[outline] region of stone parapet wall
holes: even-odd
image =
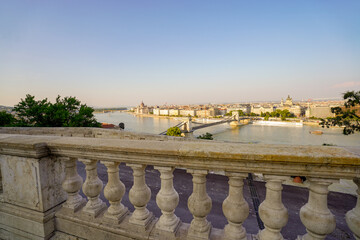
[[[201,141],[178,141],[171,138],[161,139],[157,136],[146,138],[133,134],[131,139],[102,130],[100,137],[95,137],[97,132],[93,129],[80,129],[76,132],[69,129],[39,129],[29,130],[34,134],[46,131],[47,135],[22,135],[27,129],[6,129],[2,128],[0,136],[0,158],[3,190],[0,196],[0,238],[20,236],[24,239],[48,239],[56,232],[85,239],[158,239],[251,239],[242,225],[249,214],[249,207],[243,196],[243,181],[249,173],[262,173],[266,182],[266,196],[259,208],[259,215],[265,226],[255,237],[261,240],[269,240],[282,239],[281,230],[288,222],[288,212],[281,199],[282,183],[291,176],[306,176],[309,180],[309,200],[300,210],[300,218],[307,230],[307,234],[297,239],[323,239],[335,229],[335,218],[328,208],[327,203],[328,185],[341,179],[354,179],[355,184],[360,185],[360,148],[352,148],[321,146],[305,146],[248,144]],[[212,171],[222,171],[229,179],[229,188],[228,197],[224,200],[222,210],[228,222],[224,229],[215,229],[206,218],[212,207],[212,201],[206,190],[206,175]],[[188,209],[194,217],[191,223],[183,223],[174,213],[179,201],[179,195],[173,185],[173,172],[175,168],[185,169],[193,178],[193,192],[188,199]],[[151,165],[160,173],[161,187],[156,197],[156,202],[162,213],[158,219],[146,208],[151,192],[145,181],[145,169],[146,165]],[[133,170],[133,185],[128,194],[129,199],[135,210],[131,213],[121,202],[126,190],[119,176],[119,163],[124,163]],[[360,199],[357,204],[346,216],[347,223],[357,240],[360,236]],[[104,187],[97,173],[98,162],[107,167],[108,181]],[[86,180],[81,179],[77,171],[77,160],[86,165]],[[108,206],[99,198],[101,193],[111,204]],[[78,194],[81,189],[88,199],[83,198]],[[19,134],[8,134],[12,131]]]
[[[98,138],[114,138],[121,139],[144,140],[172,141],[197,141],[199,140],[189,138],[177,137],[168,136],[142,133],[136,133],[122,130],[114,129],[92,128],[85,128],[71,127],[67,128],[63,127],[54,128],[40,127],[0,127],[0,134],[11,134],[34,135],[50,135],[66,137],[75,137]]]

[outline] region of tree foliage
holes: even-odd
[[[35,97],[28,94],[25,99],[22,99],[14,108],[16,118],[12,125],[14,126],[37,127],[100,127],[101,125],[95,118],[93,114],[94,110],[93,108],[89,107],[85,104],[81,104],[79,100],[74,97],[65,97],[62,99],[58,96],[55,103],[51,103],[46,98],[42,100],[35,100]]]
[[[198,136],[197,139],[200,139],[213,140],[212,134],[208,132],[205,132],[207,133]]]
[[[338,107],[331,108],[331,112],[335,114],[334,118],[321,119],[320,125],[324,128],[325,127],[329,128],[331,126],[336,126],[343,127],[343,134],[346,135],[353,134],[360,131],[360,116],[356,114],[356,109],[351,109],[360,105],[360,91],[347,91],[343,96],[344,100],[346,100],[345,105],[345,109]]]
[[[270,114],[267,112],[264,117],[264,120],[267,121],[269,120]]]
[[[232,116],[232,113],[234,112],[238,112],[239,114],[239,116],[258,116],[257,114],[250,112],[252,113],[245,113],[241,110],[236,110],[232,111],[231,111],[225,114],[225,116]]]
[[[166,135],[171,136],[181,136],[181,131],[179,127],[172,127],[168,129]]]
[[[260,116],[267,118],[264,120],[268,120],[270,116],[271,117],[280,117],[282,121],[286,120],[286,118],[292,118],[296,116],[294,114],[289,112],[289,110],[285,109],[284,110],[276,109],[276,110],[270,113],[268,112],[264,113],[262,112]]]
[[[5,111],[0,111],[0,126],[10,126],[15,122],[15,118],[12,114],[8,113]]]

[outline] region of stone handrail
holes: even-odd
[[[260,216],[266,227],[256,237],[262,240],[283,239],[280,231],[287,222],[287,211],[281,200],[282,183],[290,176],[307,176],[310,181],[309,201],[300,211],[301,219],[307,230],[307,234],[298,238],[302,240],[323,239],[335,229],[335,220],[327,206],[328,186],[339,179],[353,179],[359,187],[360,169],[360,152],[358,148],[249,144],[197,141],[136,140],[96,138],[0,134],[0,154],[3,182],[2,206],[0,212],[9,216],[9,209],[16,205],[39,213],[34,221],[38,223],[42,218],[51,219],[56,212],[56,226],[45,228],[36,235],[46,238],[55,231],[90,239],[100,239],[96,231],[108,237],[103,239],[125,239],[129,238],[142,239],[247,239],[246,231],[241,224],[247,217],[249,208],[242,195],[243,179],[250,173],[263,173],[266,181],[266,197],[259,209]],[[213,229],[205,218],[211,209],[211,199],[206,192],[206,176],[209,171],[223,171],[229,178],[229,194],[223,205],[223,212],[229,223],[223,230]],[[174,213],[179,198],[172,182],[174,168],[185,168],[193,177],[193,194],[189,197],[188,206],[194,218],[190,225],[183,224]],[[160,172],[161,188],[157,196],[157,203],[163,215],[157,220],[145,207],[150,198],[150,191],[145,182],[145,170],[146,165],[152,165]],[[118,173],[119,163],[125,163],[133,169],[134,184],[129,193],[129,198],[136,210],[131,214],[121,202],[125,190]],[[29,187],[24,194],[10,181],[25,174],[14,171],[16,169],[35,166],[35,171],[28,173],[35,181],[24,180],[24,184]],[[355,238],[359,240],[360,204],[359,199],[356,207],[347,214],[348,225],[354,233]],[[104,186],[97,176],[97,164],[98,160],[107,167],[109,180],[103,191],[110,204],[108,208],[99,197]],[[76,160],[83,162],[86,167],[86,178],[84,184],[76,169]],[[13,228],[0,221],[0,226],[4,225],[8,226],[7,233],[14,232]],[[78,193],[81,187],[88,200],[83,199]],[[67,201],[62,204],[66,197],[60,183],[67,194]],[[73,229],[83,229],[81,236],[79,232]],[[65,165],[65,172],[61,170]]]
[[[3,134],[2,136],[0,154],[20,156],[32,156],[40,158],[49,154],[77,158],[84,158],[151,165],[159,165],[183,168],[223,171],[243,172],[247,173],[254,172],[266,174],[293,175],[302,175],[312,177],[326,177],[350,179],[360,176],[360,148],[352,147],[308,146],[278,145],[248,144],[209,142],[203,141],[189,142],[145,140],[139,141],[135,140],[91,138],[44,136],[12,135]]]

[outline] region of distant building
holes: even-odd
[[[303,116],[305,113],[305,108],[304,108],[301,106],[296,104],[296,106],[293,102],[292,98],[288,95],[284,103],[283,99],[281,99],[280,106],[276,109],[283,110],[287,110],[291,113],[295,115],[297,117]]]
[[[169,116],[169,109],[160,109],[160,115],[167,116]]]
[[[331,107],[336,107],[334,106],[321,106],[311,105],[313,106],[309,106],[306,111],[306,117],[310,118],[311,117],[321,118],[334,117],[335,115],[335,114],[331,112]]]
[[[251,105],[249,104],[243,104],[235,106],[234,106],[227,108],[227,112],[234,111],[236,111],[241,110],[243,113],[248,114],[251,112]]]
[[[192,109],[180,109],[180,114],[178,115],[187,116],[195,116],[197,115],[197,111]]]
[[[272,105],[266,105],[260,106],[262,105],[256,105],[258,106],[253,105],[251,108],[251,112],[259,115],[262,113],[270,112],[268,113],[270,113],[274,111],[275,109],[276,108]]]
[[[170,109],[169,111],[169,115],[172,116],[176,116],[180,115],[180,110],[178,109]]]
[[[212,108],[214,107],[208,109],[204,109],[198,110],[197,109],[196,114],[199,118],[200,117],[205,118],[210,117],[214,117],[218,115],[221,115],[221,111],[217,108]]]
[[[160,108],[156,107],[158,108],[154,108],[153,110],[153,114],[156,115],[160,115]]]
[[[286,100],[284,104],[284,102],[282,98],[281,101],[280,106],[283,107],[291,107],[293,106],[293,102],[291,97],[290,96],[289,94]]]
[[[228,110],[225,108],[219,108],[219,115],[223,115],[227,114]]]
[[[143,100],[140,105],[137,108],[136,106],[135,113],[140,114],[150,114],[153,110],[153,109],[146,106],[143,102]]]

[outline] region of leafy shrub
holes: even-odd
[[[172,127],[168,129],[166,135],[171,136],[181,136],[181,131],[179,127]]]
[[[212,138],[213,135],[210,133],[206,132],[206,133],[201,135],[196,138],[199,139],[213,140],[213,136]]]

